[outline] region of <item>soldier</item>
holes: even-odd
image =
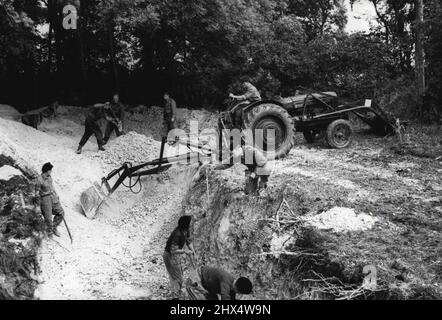
[[[238,96],[234,95],[230,92],[229,97],[233,99],[250,103],[262,100],[259,92],[256,87],[253,86],[250,82],[246,81],[247,82],[243,82],[243,87],[245,88],[246,92],[242,95]]]
[[[240,277],[236,280],[232,275],[225,271],[221,269],[212,267],[206,267],[204,266],[199,269],[199,273],[202,287],[207,290],[206,298],[209,300],[219,300],[218,295],[219,293],[221,296],[221,300],[236,300],[236,294],[249,294],[252,292],[253,286],[251,282],[248,278],[244,277]]]
[[[96,105],[89,108],[88,113],[86,117],[85,124],[85,131],[83,136],[80,142],[77,150],[77,154],[81,154],[83,146],[85,145],[92,134],[95,134],[97,141],[99,151],[106,151],[103,147],[104,143],[103,141],[101,129],[98,123],[99,119],[105,118],[105,109],[109,108],[106,104],[105,106],[101,105]]]
[[[31,111],[28,112],[22,115],[22,123],[26,125],[30,126],[36,129],[38,129],[38,127],[42,122],[44,118],[55,118],[56,116],[56,112],[59,106],[58,101],[53,102],[50,106]]]
[[[124,105],[120,102],[118,94],[114,94],[113,98],[113,102],[111,103],[109,108],[106,113],[107,125],[105,131],[104,141],[104,145],[107,144],[112,133],[115,131],[117,138],[123,134],[123,130],[122,126],[125,112]]]
[[[24,114],[23,114],[21,119],[23,124],[33,127],[34,129],[38,129],[38,126],[42,123],[43,119],[41,112],[32,111]]]
[[[42,116],[46,118],[56,118],[57,115],[57,111],[59,107],[59,103],[58,101],[54,101],[51,105],[47,107],[42,110]]]
[[[240,159],[240,162],[247,167],[246,176],[245,193],[255,195],[259,192],[260,189],[267,188],[268,179],[270,175],[270,171],[267,164],[267,160],[264,154],[260,150],[255,147],[246,144],[242,138],[241,142],[241,146],[236,147],[231,153],[230,159],[226,163],[216,166],[216,170],[224,170],[231,167],[235,164],[235,159]]]
[[[169,93],[166,92],[164,95],[165,104],[164,109],[164,119],[165,127],[167,128],[167,132],[177,128],[176,122],[177,118],[177,109],[175,100],[170,97]]]
[[[63,208],[61,206],[59,198],[53,186],[53,183],[51,175],[53,166],[51,163],[45,163],[42,168],[42,174],[38,177],[37,182],[35,188],[35,192],[34,203],[40,206],[43,215],[46,223],[48,236],[51,237],[54,233],[56,236],[60,236],[57,230],[57,228],[63,220],[64,212]]]
[[[163,257],[164,262],[169,276],[171,293],[174,300],[180,299],[183,282],[183,273],[181,259],[183,254],[192,255],[196,254],[190,241],[190,230],[191,216],[182,216],[178,222],[178,227],[172,232],[167,241]]]
[[[259,190],[267,188],[268,179],[270,174],[270,170],[268,169],[267,160],[264,154],[258,149],[254,147],[247,145],[243,145],[234,150],[233,154],[234,158],[241,157],[241,162],[247,167],[246,174],[246,179],[245,194],[257,194]]]
[[[261,97],[259,92],[256,87],[251,84],[250,82],[246,81],[247,82],[243,82],[243,86],[246,91],[243,95],[237,96],[231,93],[229,95],[230,98],[237,100],[242,102],[236,109],[234,112],[234,120],[235,126],[239,128],[241,125],[242,116],[242,112],[243,108],[251,103],[256,102],[261,100]]]

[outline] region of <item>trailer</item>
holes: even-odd
[[[302,105],[299,104],[300,99],[296,99],[292,102],[295,106],[292,111],[296,131],[303,133],[304,137],[308,143],[312,143],[318,139],[325,137],[327,143],[330,147],[338,149],[347,147],[351,144],[353,135],[353,128],[350,122],[350,115],[353,114],[371,127],[374,132],[380,135],[386,135],[394,132],[394,121],[390,120],[387,114],[380,109],[374,106],[371,100],[362,100],[349,103],[339,104],[339,100],[334,92],[327,92],[319,93],[309,90],[306,94],[299,97],[303,100]]]

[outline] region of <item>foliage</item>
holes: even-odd
[[[442,6],[441,2],[437,0],[434,0],[429,3],[429,14],[428,31],[429,37],[427,45],[427,50],[428,66],[427,70],[428,76],[428,84],[430,100],[429,103],[433,106],[437,113],[440,120],[442,113],[442,54],[441,56],[442,48]]]
[[[127,103],[162,104],[162,92],[166,90],[172,93],[180,105],[218,107],[230,91],[240,91],[238,84],[245,78],[249,78],[259,89],[264,97],[293,95],[299,85],[334,91],[347,98],[376,98],[381,90],[401,77],[409,79],[413,77],[414,9],[413,0],[357,0],[351,1],[370,3],[377,9],[380,26],[364,34],[347,34],[344,30],[347,20],[346,8],[342,0],[305,1],[301,0],[164,0],[113,0],[73,1],[80,13],[79,30],[64,30],[61,26],[60,13],[67,0],[52,0],[31,2],[20,0],[2,0],[0,4],[0,40],[8,45],[0,47],[0,84],[4,89],[0,94],[1,101],[33,107],[58,99],[63,103],[86,104],[107,100],[112,92],[119,91]],[[425,11],[428,17],[427,38],[429,89],[435,101],[440,101],[440,37],[440,3],[436,0],[429,0]]]

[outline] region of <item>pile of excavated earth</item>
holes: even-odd
[[[53,174],[55,186],[60,196],[73,237],[72,244],[65,229],[61,228],[61,237],[43,241],[39,251],[38,258],[41,271],[35,297],[43,299],[59,298],[66,299],[163,299],[168,297],[167,275],[162,264],[162,255],[167,237],[175,226],[181,211],[181,201],[187,190],[185,186],[191,180],[194,168],[173,168],[166,174],[143,178],[141,193],[134,194],[123,186],[104,204],[93,220],[87,219],[82,213],[79,203],[80,194],[97,181],[126,162],[139,164],[159,157],[160,141],[136,132],[136,128],[126,127],[127,134],[117,138],[113,137],[106,147],[107,151],[98,153],[95,138],[90,139],[80,156],[74,152],[82,133],[85,114],[83,109],[75,107],[60,107],[57,119],[45,119],[38,130],[25,126],[14,119],[0,119],[0,152],[15,160],[16,167],[28,172],[33,179],[44,163],[50,161],[54,166]],[[166,145],[165,156],[175,155],[181,151],[178,147]],[[162,114],[155,119],[145,120],[144,128],[150,128],[152,123],[162,123]],[[2,169],[5,178],[12,173],[7,166]],[[128,114],[129,121],[133,115]]]
[[[157,107],[132,109],[126,116],[124,136],[111,138],[104,152],[98,152],[94,136],[85,146],[81,155],[74,153],[83,132],[84,110],[77,107],[61,107],[55,119],[45,119],[38,130],[23,125],[11,106],[0,114],[0,153],[13,161],[0,166],[0,181],[10,179],[19,171],[25,175],[28,185],[44,163],[49,161],[54,164],[53,179],[66,213],[66,219],[73,236],[72,244],[65,229],[61,229],[61,237],[43,241],[28,248],[37,253],[39,274],[29,273],[30,284],[26,295],[17,289],[23,279],[8,280],[8,295],[27,298],[35,288],[34,298],[43,299],[169,299],[168,278],[161,256],[167,239],[182,213],[194,216],[193,237],[199,265],[220,266],[234,274],[250,277],[255,288],[251,299],[386,299],[390,298],[423,299],[440,298],[441,278],[440,241],[442,205],[442,164],[439,160],[397,154],[390,149],[395,140],[357,134],[353,145],[349,149],[337,150],[328,149],[320,142],[308,146],[300,138],[287,158],[269,163],[272,170],[268,189],[255,197],[244,194],[244,167],[240,165],[224,171],[216,171],[212,165],[204,166],[179,164],[160,174],[143,178],[132,191],[122,185],[106,202],[92,219],[85,218],[79,203],[80,193],[125,162],[139,164],[159,157],[162,133],[162,109]],[[209,112],[180,109],[180,127],[189,130],[189,120],[198,121],[199,130],[216,126],[217,115]],[[185,152],[185,148],[167,145],[164,156],[171,156]],[[195,274],[189,264],[185,263],[185,277]],[[12,235],[4,241],[14,244],[20,236]],[[33,217],[38,217],[38,211],[28,208]],[[0,272],[0,283],[6,283],[7,279]],[[363,272],[368,269],[376,272],[370,275]]]

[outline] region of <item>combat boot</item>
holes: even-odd
[[[82,148],[83,147],[79,146],[76,152],[77,154],[81,154],[82,152]]]
[[[51,239],[53,238],[53,228],[52,226],[48,226],[46,232],[47,237]]]
[[[100,145],[99,147],[99,151],[105,151],[106,149],[102,146],[104,145]]]

